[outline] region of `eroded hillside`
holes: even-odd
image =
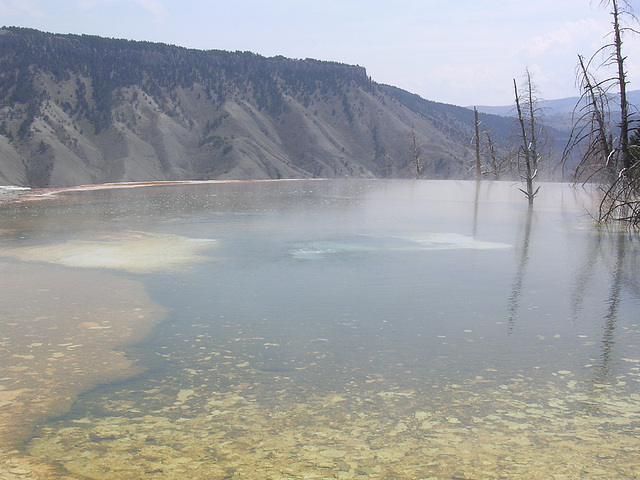
[[[312,60],[294,60],[281,57],[267,58],[247,52],[200,51],[165,45],[85,36],[49,34],[27,29],[5,28],[0,33],[0,183],[38,187],[63,186],[103,182],[205,179],[247,179],[333,177],[413,177],[415,172],[410,146],[410,130],[414,128],[420,144],[424,175],[431,178],[466,177],[473,158],[470,142],[473,132],[473,113],[466,109],[427,101],[373,82],[362,67]]]

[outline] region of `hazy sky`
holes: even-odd
[[[251,51],[266,56],[282,55],[293,58],[312,58],[361,65],[376,82],[392,84],[432,100],[460,105],[507,105],[513,103],[512,80],[521,79],[527,66],[543,98],[552,99],[579,95],[575,85],[575,69],[578,53],[588,57],[611,38],[605,37],[611,28],[611,17],[598,0],[259,0],[0,0],[0,20],[4,25],[29,27],[51,32],[85,34],[167,43],[191,48]],[[640,40],[629,39],[625,44],[628,57],[630,90],[640,89]],[[640,0],[630,0],[631,5],[640,13]]]

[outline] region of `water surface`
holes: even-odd
[[[2,209],[2,267],[51,270],[62,279],[103,277],[82,287],[98,296],[137,297],[155,329],[139,331],[136,345],[106,344],[112,355],[125,347],[127,361],[113,381],[80,395],[66,415],[41,424],[25,448],[32,457],[63,466],[60,475],[81,475],[91,478],[579,478],[633,478],[639,468],[640,294],[637,233],[597,228],[588,214],[595,201],[587,192],[564,185],[544,185],[532,211],[515,185],[503,183],[444,182],[286,181],[213,183],[74,191],[43,202],[25,202]],[[38,361],[38,347],[19,353],[21,329],[2,331],[4,351]],[[76,345],[72,325],[62,324],[70,341],[55,343],[65,349]],[[104,319],[92,323],[95,335],[108,335]],[[63,375],[49,361],[49,376]],[[98,360],[83,356],[88,368]],[[86,292],[87,306],[96,300]],[[97,382],[88,374],[87,387]]]

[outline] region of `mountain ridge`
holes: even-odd
[[[462,107],[440,104],[373,81],[363,67],[310,59],[302,60],[262,56],[249,52],[204,51],[162,44],[71,34],[55,34],[15,27],[4,27],[0,32],[0,182],[30,187],[53,187],[124,181],[354,177],[365,178],[412,178],[415,173],[409,135],[414,130],[421,147],[422,172],[429,178],[467,178],[474,159],[470,141],[473,136],[473,113]],[[496,142],[506,142],[509,120],[483,114],[482,121],[496,126]]]
[[[543,114],[552,116],[561,115],[571,115],[581,100],[578,96],[547,100],[540,100],[540,107]],[[515,104],[511,105],[493,106],[476,106],[479,112],[501,116],[512,116],[515,110]],[[633,105],[640,105],[640,90],[627,91],[628,102]],[[467,108],[473,109],[473,105]],[[612,107],[616,106],[613,102]]]

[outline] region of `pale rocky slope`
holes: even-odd
[[[473,161],[471,145],[473,113],[466,109],[419,100],[416,104],[405,100],[406,92],[374,83],[363,68],[313,60],[291,60],[280,57],[266,58],[247,53],[204,52],[163,45],[79,36],[62,36],[22,29],[4,29],[0,38],[0,183],[48,188],[103,182],[208,179],[248,179],[357,177],[361,178],[412,177],[415,173],[411,152],[410,131],[414,128],[421,146],[424,175],[431,178],[465,177]]]

